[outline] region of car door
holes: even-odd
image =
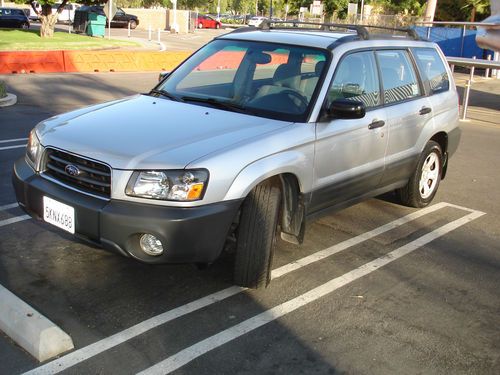
[[[361,51],[348,54],[341,59],[337,67],[328,92],[326,107],[334,100],[339,98],[355,100],[363,102],[366,107],[366,115],[360,119],[333,119],[325,121],[319,121],[316,125],[316,136],[313,190],[310,206],[310,213],[332,206],[339,206],[348,201],[364,195],[376,189],[379,184],[384,168],[384,160],[387,143],[386,129],[385,125],[386,113],[382,105],[377,67],[373,51]]]
[[[409,52],[405,49],[387,49],[376,51],[377,60],[380,67],[382,84],[384,92],[383,96],[384,104],[387,110],[387,123],[389,134],[386,158],[386,168],[381,182],[384,186],[401,183],[409,178],[414,171],[421,151],[417,146],[422,132],[427,123],[433,121],[432,107],[429,98],[426,96]]]

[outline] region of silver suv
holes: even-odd
[[[411,29],[398,36],[368,33],[366,26],[311,24],[264,23],[262,27],[242,29],[217,38],[196,52],[161,81],[150,93],[85,108],[51,118],[40,123],[31,131],[26,156],[15,163],[13,180],[18,202],[31,215],[103,247],[146,263],[167,263],[190,262],[207,265],[216,259],[227,244],[235,243],[235,283],[248,287],[260,287],[268,284],[276,237],[295,243],[303,242],[306,219],[394,190],[403,204],[421,208],[431,202],[446,171],[449,157],[457,150],[459,140],[457,92],[443,54],[436,44],[418,39]]]

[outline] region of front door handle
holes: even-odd
[[[369,129],[373,129],[377,128],[382,127],[386,124],[385,123],[383,120],[375,120],[367,126]]]
[[[424,115],[429,113],[433,110],[431,108],[427,107],[422,107],[419,112],[420,115]]]

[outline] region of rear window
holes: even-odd
[[[429,88],[431,94],[434,94],[449,90],[449,78],[445,67],[437,51],[432,48],[416,48],[412,50],[423,79],[425,83]]]

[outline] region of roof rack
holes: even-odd
[[[348,24],[326,23],[320,23],[297,21],[280,21],[264,20],[257,28],[261,30],[284,30],[298,28],[302,25],[307,27],[300,27],[301,30],[312,31],[325,31],[329,32],[333,29],[345,29],[355,31],[360,39],[366,40],[370,38],[370,34],[367,29],[370,28],[402,32],[407,34],[411,38],[415,40],[421,40],[417,33],[414,29],[408,27],[406,28],[393,28],[380,26]],[[237,32],[250,31],[254,28],[249,28],[247,29],[236,29],[239,31]],[[286,25],[292,25],[290,26],[284,26]]]

